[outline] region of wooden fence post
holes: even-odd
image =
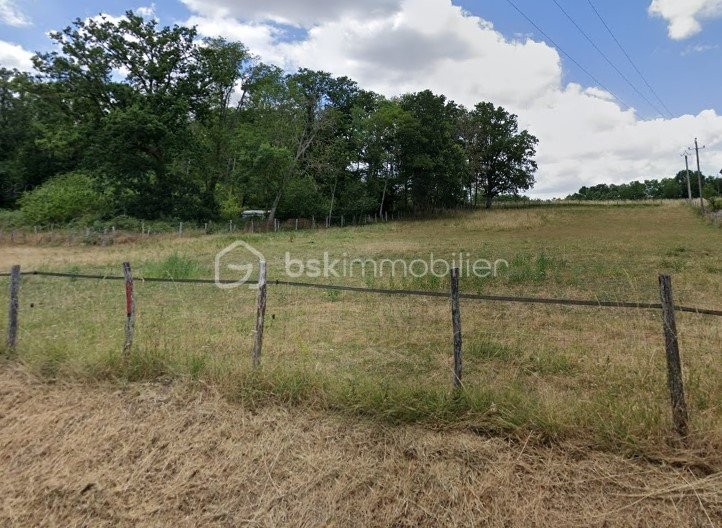
[[[671,277],[667,275],[660,275],[659,278],[663,320],[663,327],[665,338],[668,380],[668,387],[670,394],[674,427],[678,435],[683,438],[688,435],[688,415],[684,392],[681,362],[675,315],[675,311],[672,288]]]
[[[123,269],[125,280],[126,302],[126,313],[127,315],[125,327],[125,340],[123,350],[124,359],[127,358],[130,352],[132,345],[134,333],[135,317],[135,305],[134,284],[132,275],[130,262],[123,262]]]
[[[254,335],[254,345],[252,355],[253,368],[257,368],[260,366],[264,326],[264,322],[266,306],[266,295],[267,291],[266,278],[266,262],[262,260],[259,263],[259,273],[257,299],[257,312],[256,325]]]
[[[14,351],[17,345],[18,325],[19,299],[20,277],[21,277],[19,264],[11,267],[10,286],[9,308],[8,317],[7,344],[8,351]]]
[[[459,269],[454,267],[451,271],[451,306],[453,334],[454,357],[453,372],[453,385],[456,390],[461,387],[462,371],[462,346],[461,323],[460,311],[459,288]]]

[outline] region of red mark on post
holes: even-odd
[[[131,318],[132,312],[132,307],[133,287],[133,283],[134,282],[130,281],[126,283],[126,300],[127,316]]]

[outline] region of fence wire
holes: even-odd
[[[517,296],[492,295],[461,293],[460,298],[466,300],[476,300],[480,301],[571,306],[579,306],[626,309],[657,310],[663,309],[661,303],[655,303],[628,301],[609,301]],[[449,298],[449,292],[416,290],[388,289],[313,283],[273,280],[269,280],[267,284],[316,289],[354,292],[385,295],[442,298]],[[45,277],[96,280],[115,280],[124,281],[126,277],[120,276],[31,271],[22,274],[27,275]],[[137,277],[137,281],[152,283],[191,284],[233,284],[237,281],[227,280],[203,279],[175,279],[155,277]],[[722,317],[722,310],[718,310],[684,306],[675,306],[675,311]],[[245,281],[245,285],[257,285],[258,281]],[[0,273],[0,277],[8,277],[10,273]]]

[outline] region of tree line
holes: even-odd
[[[700,198],[699,179],[700,174],[696,171],[689,171],[690,186],[688,191],[687,180],[687,171],[682,170],[673,178],[654,179],[620,184],[602,184],[581,187],[578,192],[568,196],[567,200],[589,200],[596,201],[619,200],[672,199],[680,199],[687,198],[690,189],[693,198]],[[713,199],[722,195],[722,177],[701,175],[703,197],[707,199]]]
[[[398,211],[427,212],[442,209],[491,204],[493,199],[531,189],[535,180],[537,139],[518,125],[517,116],[487,101],[468,109],[428,90],[389,99],[360,88],[354,80],[308,69],[288,73],[253,56],[243,44],[218,38],[199,40],[194,27],[161,26],[130,11],[122,19],[78,19],[63,30],[50,34],[56,50],[35,55],[33,74],[0,68],[0,207],[24,209],[33,221],[62,221],[82,215],[101,217],[121,215],[150,219],[208,220],[237,217],[245,209],[266,209],[272,218],[381,214]]]

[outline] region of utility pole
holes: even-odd
[[[689,167],[688,158],[688,154],[686,151],[683,155],[685,160],[686,174],[686,179],[688,194],[688,201],[690,205],[692,201],[692,196],[690,178]]]
[[[700,202],[701,210],[703,214],[705,213],[704,200],[702,189],[703,189],[702,180],[702,175],[700,165],[699,151],[700,149],[697,138],[695,138],[695,145],[694,150],[695,148],[697,166],[698,176],[698,181],[700,198]],[[705,149],[705,145],[700,148]]]

